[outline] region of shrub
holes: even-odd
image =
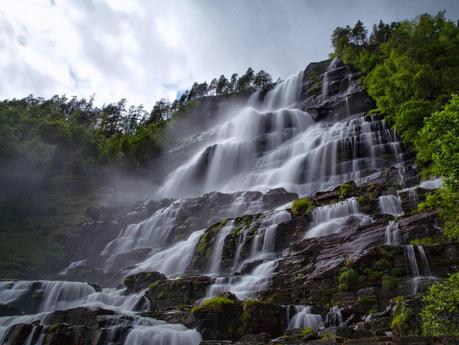
[[[359,283],[359,276],[358,272],[351,268],[346,268],[342,270],[342,271],[339,278],[340,288],[340,290],[344,290],[347,291],[356,289]]]
[[[424,305],[423,309],[421,313],[423,321],[422,326],[424,335],[433,336],[448,335],[459,336],[459,325],[457,321],[459,313],[459,272],[452,274],[446,279],[441,282],[437,282],[430,287],[427,294],[423,299]]]

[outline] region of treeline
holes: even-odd
[[[157,102],[153,108],[150,119],[154,122],[169,118],[176,112],[181,110],[188,102],[207,96],[216,96],[229,95],[248,94],[258,91],[263,95],[273,88],[279,80],[274,83],[271,75],[263,70],[255,72],[250,66],[245,73],[241,76],[234,72],[229,79],[225,75],[212,79],[209,83],[205,82],[199,83],[195,82],[190,89],[185,91],[180,97],[172,102],[166,99],[162,99]]]

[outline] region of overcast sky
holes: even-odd
[[[177,92],[190,87],[193,81],[209,80],[221,74],[242,73],[251,65],[255,70],[264,69],[274,76],[283,78],[303,68],[310,62],[326,59],[330,50],[330,34],[335,27],[354,23],[359,18],[369,27],[380,19],[390,21],[411,18],[426,12],[433,13],[446,8],[448,17],[459,20],[459,0],[210,0],[0,0],[0,99],[19,98],[30,95],[49,97],[55,94],[77,95],[87,97],[95,93],[97,103],[113,102],[126,97],[130,103],[150,106],[161,97],[175,98]]]

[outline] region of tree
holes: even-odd
[[[345,47],[349,45],[351,33],[352,32],[351,27],[347,26],[345,27],[338,27],[333,31],[331,41],[337,55],[340,57],[342,56],[342,53]]]
[[[256,89],[256,90],[261,91],[266,89],[272,85],[272,78],[270,74],[262,70],[261,70],[255,74],[253,83]]]
[[[255,76],[254,70],[250,67],[249,67],[244,75],[243,75],[238,79],[237,84],[237,92],[239,93],[246,92],[250,92],[254,91],[253,88],[253,84]]]
[[[148,119],[147,123],[157,123],[169,118],[170,116],[170,111],[171,105],[170,103],[167,99],[163,98],[158,101],[157,101],[152,110],[150,114],[149,121]]]
[[[455,336],[459,336],[459,327],[456,319],[459,312],[459,272],[451,275],[441,282],[437,282],[430,287],[427,294],[423,299],[424,306],[421,313],[423,321],[422,323],[423,333],[429,336],[445,336],[443,335]]]
[[[364,23],[359,20],[358,20],[355,25],[352,29],[351,33],[351,37],[356,45],[361,45],[365,44],[366,39],[367,35],[367,31],[363,24]]]
[[[216,95],[223,95],[228,93],[229,82],[228,82],[227,78],[223,75],[221,75],[218,80],[217,86],[216,89]]]
[[[229,92],[231,93],[235,93],[237,88],[238,73],[234,73],[231,75],[229,87]]]
[[[215,95],[218,82],[219,81],[215,78],[213,78],[208,87],[208,94],[211,95]]]

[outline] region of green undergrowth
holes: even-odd
[[[227,297],[223,296],[218,296],[209,299],[205,301],[201,304],[197,305],[192,308],[192,313],[194,314],[205,311],[221,313],[223,313],[226,306],[235,304],[235,302]]]

